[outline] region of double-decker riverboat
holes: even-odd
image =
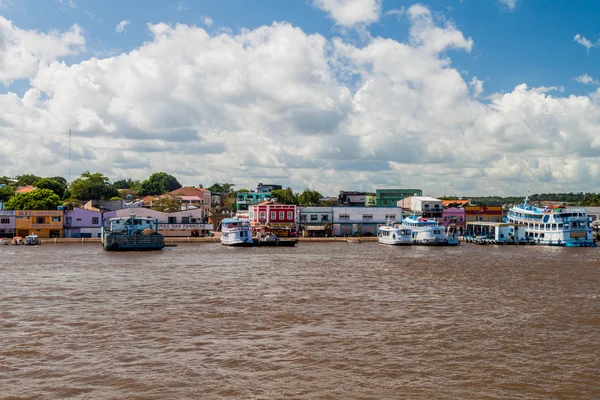
[[[118,217],[110,219],[110,228],[106,229],[102,228],[101,238],[104,249],[112,251],[134,251],[159,250],[165,247],[164,236],[158,232],[158,221],[148,217],[137,217],[133,214],[127,217]]]
[[[252,228],[248,220],[246,220],[235,218],[227,218],[222,220],[221,225],[221,244],[229,246],[241,246],[245,247],[256,245],[252,237]]]
[[[379,243],[383,244],[392,245],[412,245],[412,233],[411,229],[398,227],[393,224],[389,222],[387,224],[379,227],[378,238]]]
[[[447,234],[444,226],[440,224],[435,220],[417,216],[415,215],[410,215],[402,220],[401,229],[410,229],[412,232],[412,243],[416,245],[443,246],[459,245],[458,235],[454,232],[450,232]]]
[[[525,241],[530,242],[547,245],[572,247],[587,247],[596,246],[593,236],[593,231],[591,227],[587,211],[581,208],[568,208],[560,206],[544,207],[537,207],[529,204],[527,196],[523,203],[510,208],[508,214],[508,222],[523,226],[525,230]]]

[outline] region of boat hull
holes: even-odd
[[[160,234],[140,235],[107,234],[103,238],[102,243],[105,250],[110,251],[147,251],[160,250],[165,247],[164,240],[164,236]]]
[[[288,240],[282,240],[278,239],[273,241],[255,240],[255,242],[257,246],[274,247],[293,247],[298,243],[298,239]]]

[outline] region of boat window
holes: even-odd
[[[559,229],[562,229],[563,227],[563,223],[559,223],[558,226]]]
[[[552,230],[556,230],[557,228],[557,224],[552,224]]]

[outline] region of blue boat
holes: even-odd
[[[158,232],[158,220],[146,217],[137,217],[133,214],[127,217],[118,217],[110,219],[110,228],[106,229],[102,228],[102,244],[105,249],[111,251],[139,251],[160,250],[165,247],[164,236]]]

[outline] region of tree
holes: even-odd
[[[118,189],[139,189],[141,182],[138,180],[134,180],[130,178],[126,178],[128,179],[121,179],[116,181],[112,184],[113,188]]]
[[[233,188],[236,184],[222,183],[215,183],[206,189],[209,190],[207,191],[218,193],[231,193],[233,192]]]
[[[299,205],[306,206],[313,206],[320,205],[320,201],[323,197],[320,193],[314,190],[311,190],[307,188],[298,196]]]
[[[26,174],[17,177],[17,184],[20,186],[26,186],[31,185],[37,180],[41,178],[41,177],[31,174]]]
[[[158,211],[169,213],[174,212],[180,211],[182,204],[182,200],[180,196],[172,195],[164,195],[152,201],[152,208]]]
[[[93,174],[87,171],[82,173],[80,178],[77,179],[72,182],[70,187],[71,197],[81,200],[86,200],[109,199],[112,197],[119,196],[118,191],[112,187],[107,177],[100,173],[95,173]]]
[[[37,189],[28,193],[19,194],[12,197],[5,203],[5,209],[10,210],[56,210],[61,203],[61,199],[51,189]]]
[[[152,174],[147,180],[142,182],[139,193],[141,196],[152,195],[161,195],[177,189],[181,188],[182,186],[175,177],[164,172],[160,172]]]
[[[53,190],[52,191],[56,194],[62,199],[64,195],[67,188],[66,184],[56,180],[53,178],[40,178],[33,183],[33,187],[34,186],[38,188]]]
[[[8,185],[0,189],[0,201],[5,202],[9,200],[14,194],[14,187],[12,186],[8,186]]]
[[[298,204],[298,195],[293,193],[292,189],[289,186],[288,188],[279,190],[273,190],[271,194],[273,199],[277,199],[278,202],[282,204]]]

